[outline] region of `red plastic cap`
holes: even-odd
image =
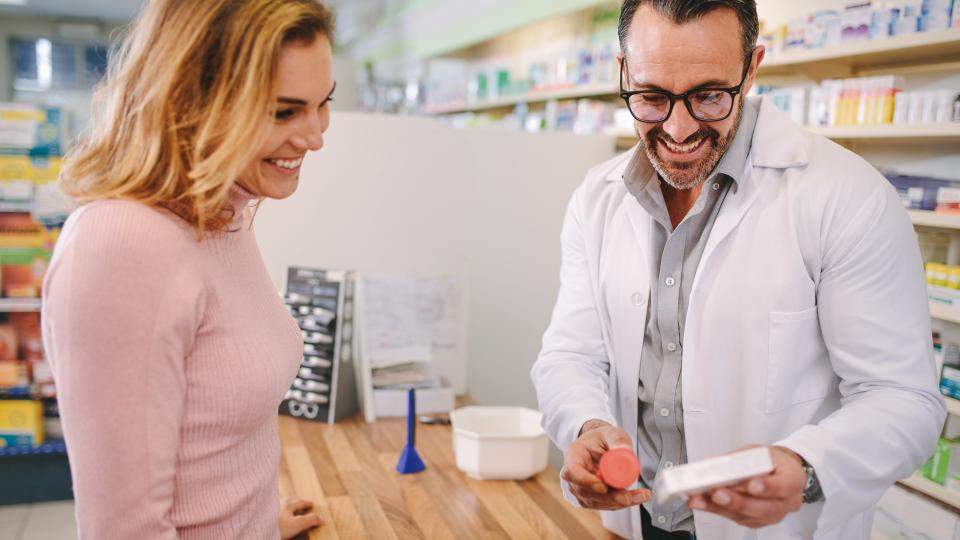
[[[640,473],[640,464],[638,459],[629,448],[614,448],[603,455],[599,461],[598,470],[598,475],[603,482],[612,488],[625,489],[638,480]]]

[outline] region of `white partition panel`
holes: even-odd
[[[483,404],[535,405],[535,397],[528,375],[550,314],[558,285],[560,224],[568,198],[589,167],[614,155],[614,138],[555,133],[531,134],[494,129],[456,130],[430,119],[335,112],[323,149],[304,160],[299,190],[289,200],[264,202],[255,219],[255,229],[267,266],[279,288],[283,284],[283,268],[292,264],[382,274],[459,276],[465,292],[466,316],[461,319],[468,359],[461,365],[438,365],[439,369],[459,391],[467,390]]]

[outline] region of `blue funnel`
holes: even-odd
[[[408,416],[407,423],[408,433],[407,444],[400,457],[396,467],[397,472],[401,474],[407,474],[416,473],[422,471],[426,468],[415,447],[416,412],[415,399],[415,390],[411,388],[408,392]]]

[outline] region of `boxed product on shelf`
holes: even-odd
[[[24,388],[28,386],[30,382],[29,374],[25,363],[11,359],[0,360],[0,388],[5,389],[20,388]]]
[[[439,58],[426,61],[425,92],[425,107],[434,107],[452,104],[461,104],[466,102],[466,85],[468,66],[467,62],[463,60],[446,58]]]
[[[821,10],[803,17],[795,17],[786,24],[771,30],[764,28],[762,22],[759,42],[768,46],[768,52],[774,55],[784,51],[835,46],[847,42],[859,40],[879,40],[894,36],[941,30],[950,27],[960,27],[960,0],[902,0],[893,2],[887,1],[876,2],[858,1],[848,3],[842,11]]]
[[[0,103],[0,149],[7,153],[12,153],[38,155],[61,155],[61,140],[65,132],[62,111],[58,108],[19,103]]]
[[[846,5],[840,17],[840,41],[847,41],[871,39],[870,31],[872,14],[871,3],[868,1]]]
[[[954,488],[960,483],[960,441],[941,437],[933,455],[923,466],[920,470],[921,475],[930,480],[939,484]]]
[[[917,237],[923,261],[945,261],[948,257],[950,244],[952,239],[952,234],[941,230],[921,228],[916,230]]]
[[[940,379],[940,390],[943,395],[956,399],[960,398],[960,346],[956,343],[942,342],[942,339],[939,343],[935,342],[934,349],[934,355],[936,362],[939,367]]]
[[[0,324],[0,361],[5,360],[18,360],[18,339],[16,330],[12,325],[6,324]]]
[[[43,406],[41,402],[33,400],[0,400],[0,448],[11,447],[28,447],[41,445],[44,441],[44,425]]]
[[[789,116],[795,122],[802,125],[808,123],[809,113],[807,106],[807,101],[809,93],[809,89],[804,87],[788,87],[778,88],[766,86],[767,87],[758,87],[757,92],[760,95],[766,95],[770,101]]]
[[[19,347],[18,358],[26,361],[35,362],[44,360],[40,322],[40,312],[13,312],[8,314],[8,320],[15,330]]]
[[[0,155],[0,200],[13,201],[31,201],[34,197],[37,186],[47,185],[55,182],[58,178],[62,163],[62,159],[58,157],[10,155]]]
[[[944,186],[937,189],[937,196],[935,209],[937,212],[952,213],[960,213],[960,188]]]
[[[4,297],[17,298],[39,298],[43,279],[50,260],[50,251],[43,248],[0,248],[0,280],[2,280],[2,289]]]
[[[955,111],[960,95],[960,91],[953,89],[938,89],[934,90],[908,91],[898,93],[895,99],[895,104],[893,124],[922,124],[947,123],[959,121],[955,116]]]
[[[951,15],[953,0],[923,0],[921,8],[920,27],[920,31],[930,31],[943,30],[949,28],[951,23]]]
[[[954,182],[933,178],[899,174],[890,171],[884,176],[893,184],[906,208],[918,210],[938,210],[938,195],[941,189],[953,189],[958,185]],[[942,210],[947,210],[946,205]]]

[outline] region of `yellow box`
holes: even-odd
[[[0,447],[13,446],[37,446],[43,444],[44,440],[43,417],[42,403],[38,401],[26,400],[0,400]]]

